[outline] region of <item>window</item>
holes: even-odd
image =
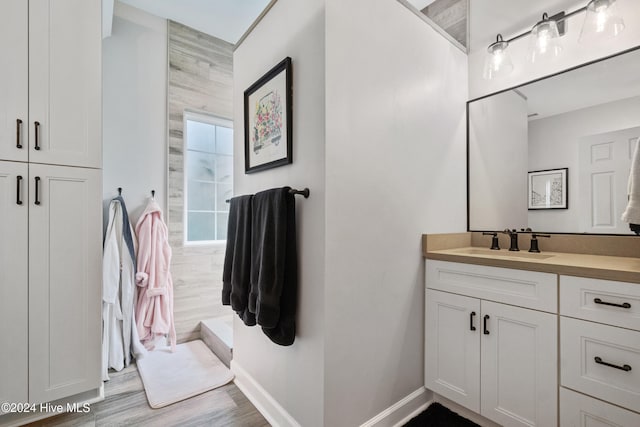
[[[185,144],[185,244],[200,244],[226,240],[229,205],[226,201],[233,196],[233,130],[231,121],[207,115],[185,112],[184,140]]]

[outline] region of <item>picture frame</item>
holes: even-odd
[[[292,148],[292,59],[287,57],[259,79],[244,92],[244,110],[245,174],[261,171],[293,163]]]
[[[568,209],[568,168],[553,169],[533,171],[528,172],[528,210]]]

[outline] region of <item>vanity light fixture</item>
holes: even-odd
[[[530,62],[534,63],[537,61],[557,58],[562,50],[562,46],[560,40],[560,33],[556,19],[549,18],[548,14],[544,13],[541,21],[536,24],[531,31],[531,38],[528,58]]]
[[[579,40],[581,43],[586,42],[593,42],[599,39],[604,39],[618,36],[624,30],[625,26],[623,18],[618,13],[616,0],[592,0],[587,4],[585,18]]]
[[[487,50],[487,54],[485,61],[483,75],[485,79],[492,79],[501,77],[501,76],[509,74],[513,70],[513,66],[508,49],[509,43],[503,40],[502,34],[498,34],[495,42],[490,45]]]
[[[542,59],[554,58],[560,55],[562,48],[560,37],[565,34],[566,20],[571,17],[580,13],[586,12],[585,19],[580,33],[579,42],[584,43],[617,36],[625,29],[624,19],[618,13],[615,0],[590,0],[587,5],[583,7],[566,14],[562,12],[549,17],[547,13],[543,13],[543,18],[530,30],[506,40],[498,33],[497,40],[488,47],[483,73],[483,77],[488,80],[503,77],[510,73],[514,68],[508,53],[508,47],[512,42],[531,34],[531,41],[527,57],[532,64]]]

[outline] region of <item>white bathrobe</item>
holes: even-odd
[[[632,224],[640,224],[640,141],[636,146],[636,147],[632,161],[628,185],[628,196],[629,198],[627,207],[622,216],[622,221]]]
[[[109,207],[109,219],[104,244],[103,267],[103,335],[102,340],[103,350],[102,354],[103,362],[103,381],[109,380],[108,369],[112,368],[118,371],[129,365],[131,360],[131,352],[137,358],[142,356],[146,351],[140,343],[136,329],[133,307],[137,292],[135,284],[135,262],[128,249],[124,235],[124,227],[128,227],[133,241],[134,253],[138,245],[129,220],[125,225],[122,206],[118,199],[113,199]]]

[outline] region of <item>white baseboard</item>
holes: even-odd
[[[438,403],[465,418],[477,424],[482,427],[501,427],[501,426],[486,418],[456,403],[440,395],[433,393],[433,400]]]
[[[395,427],[403,425],[418,414],[427,408],[432,401],[432,393],[422,387],[381,412],[377,415],[360,426],[361,427]]]
[[[301,427],[299,423],[245,370],[235,360],[231,360],[231,370],[235,376],[234,382],[239,389],[243,392],[248,399],[272,426],[279,427]]]

